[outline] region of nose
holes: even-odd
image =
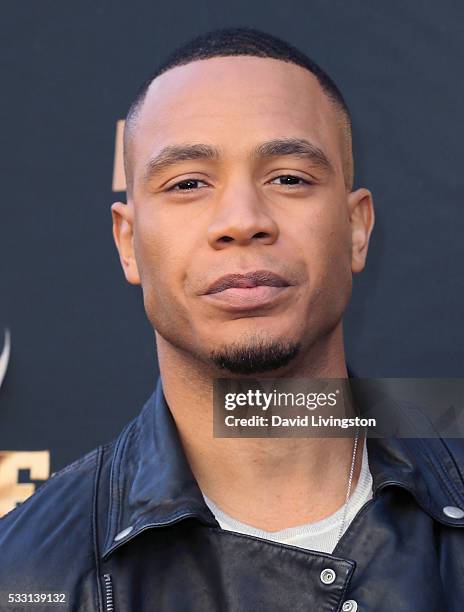
[[[208,242],[214,249],[222,249],[235,244],[242,246],[259,243],[268,245],[275,242],[279,233],[277,224],[272,217],[271,213],[264,200],[257,192],[256,188],[252,185],[242,187],[230,187],[218,195],[218,200],[214,210],[214,215],[208,228]]]

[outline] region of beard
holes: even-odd
[[[217,350],[213,350],[210,354],[210,360],[218,367],[231,373],[244,375],[268,372],[284,367],[294,359],[300,351],[301,347],[300,343],[296,342],[284,342],[279,340],[267,339],[257,337],[248,339],[248,342],[234,343]]]

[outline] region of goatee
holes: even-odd
[[[211,352],[210,357],[215,365],[234,374],[252,374],[268,372],[278,369],[285,366],[295,358],[299,352],[301,347],[299,343],[295,342],[287,342],[260,338],[244,343],[233,343],[221,349],[215,350]]]

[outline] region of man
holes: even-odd
[[[459,611],[464,606],[464,509],[463,450],[458,442],[438,440],[364,439],[360,436],[321,438],[218,438],[213,436],[212,386],[217,378],[348,378],[341,321],[351,293],[352,275],[364,269],[374,216],[371,192],[364,188],[354,189],[350,115],[342,96],[330,78],[304,55],[277,38],[248,28],[213,31],[179,48],[141,89],[127,116],[124,139],[128,202],[112,205],[113,233],[127,281],[142,286],[145,310],[155,332],[161,379],[139,416],[114,441],[91,452],[50,479],[37,493],[0,521],[0,571],[1,609],[54,609],[54,603],[11,598],[10,593],[62,596],[61,609],[93,611],[309,611]]]

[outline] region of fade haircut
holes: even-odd
[[[353,189],[352,126],[350,111],[339,89],[329,75],[304,53],[278,37],[250,27],[232,27],[209,31],[190,40],[172,52],[140,87],[127,113],[123,136],[124,164],[128,195],[132,193],[133,183],[132,165],[129,152],[131,135],[150,85],[154,79],[170,69],[198,60],[217,57],[238,56],[249,56],[275,59],[295,64],[306,69],[314,75],[323,90],[338,112],[338,116],[343,135],[343,166],[345,183],[348,190]]]

